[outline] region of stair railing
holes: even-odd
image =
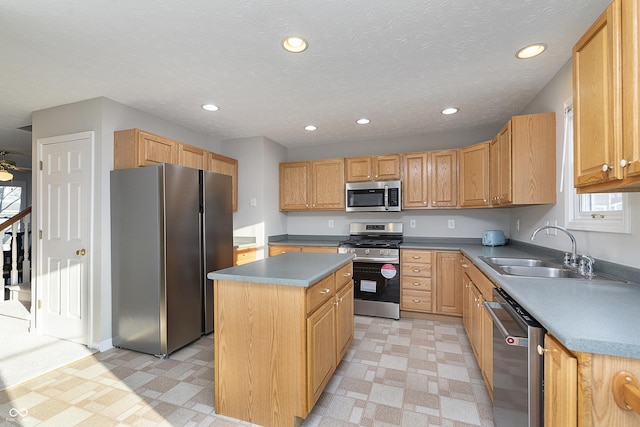
[[[22,283],[30,283],[30,268],[29,245],[29,234],[32,207],[29,206],[16,215],[0,224],[0,233],[4,234],[9,227],[11,227],[12,238],[11,241],[11,257],[12,261],[11,266],[10,280],[12,285],[19,283],[17,236],[20,219],[23,220],[23,242]]]

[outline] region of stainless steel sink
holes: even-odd
[[[538,266],[545,266],[549,265],[549,262],[541,259],[525,258],[499,257],[480,257],[486,262],[492,264],[503,266],[527,266],[531,267]]]
[[[581,274],[565,268],[542,266],[528,266],[506,265],[502,265],[498,267],[505,273],[511,275],[531,277],[563,278],[584,278]]]

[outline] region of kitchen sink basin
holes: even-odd
[[[549,262],[541,259],[525,258],[501,257],[480,257],[486,262],[492,264],[503,266],[524,266],[529,267],[544,266],[548,266]]]
[[[581,274],[565,268],[542,266],[530,266],[508,265],[502,265],[498,267],[505,273],[511,275],[531,277],[562,278],[585,278]]]

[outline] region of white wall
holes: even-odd
[[[93,270],[90,280],[93,297],[91,309],[92,313],[90,336],[90,347],[102,350],[111,347],[111,261],[109,172],[113,169],[113,131],[136,127],[212,151],[220,152],[220,141],[201,134],[102,97],[37,111],[32,114],[32,139],[33,153],[37,153],[36,144],[37,139],[95,130],[95,180],[94,193],[95,201]],[[37,187],[36,156],[33,155],[33,211],[37,213],[37,200],[40,189]],[[37,253],[37,239],[33,239],[33,254]],[[38,219],[34,214],[34,225]]]
[[[222,154],[237,159],[239,164],[238,179],[238,210],[234,215],[234,236],[249,237],[255,237],[257,249],[256,255],[259,260],[267,255],[267,240],[269,235],[277,235],[285,233],[286,216],[278,210],[278,180],[279,163],[286,160],[286,148],[265,137],[253,137],[223,141]],[[251,199],[255,199],[255,206],[251,206]]]
[[[542,233],[538,234],[535,241],[530,242],[530,235],[535,228],[544,224],[547,219],[552,225],[557,220],[558,225],[566,226],[565,215],[565,192],[559,191],[564,133],[564,102],[572,96],[572,71],[571,60],[565,65],[522,113],[525,114],[549,111],[555,111],[557,124],[556,137],[557,144],[556,151],[557,203],[553,206],[538,206],[513,209],[511,213],[510,235],[515,239],[568,252],[571,248],[569,238],[561,233],[556,236]],[[631,209],[631,234],[625,234],[594,232],[571,230],[576,239],[579,253],[588,254],[596,258],[633,267],[640,268],[640,254],[637,249],[640,230],[640,193],[630,193],[629,198]],[[520,223],[520,230],[516,229],[517,219]]]

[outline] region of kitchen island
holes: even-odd
[[[342,254],[304,253],[288,253],[239,266],[208,273],[207,277],[214,281],[214,314],[215,405],[216,413],[265,426],[290,426],[300,424],[312,409],[353,339],[353,314],[352,255]]]

